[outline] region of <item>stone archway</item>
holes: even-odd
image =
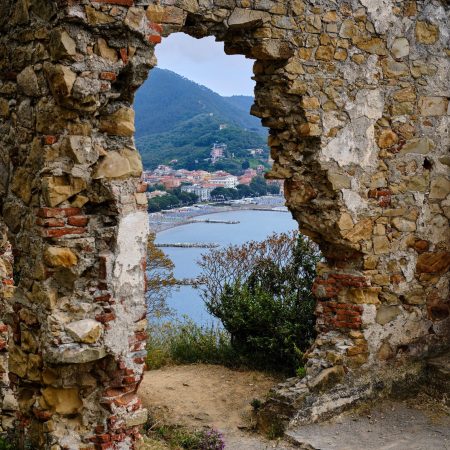
[[[270,130],[270,144],[275,164],[270,176],[285,179],[287,202],[303,232],[318,242],[327,260],[319,268],[316,288],[319,337],[308,354],[307,377],[281,386],[262,414],[261,423],[274,411],[284,420],[311,420],[388,389],[405,377],[418,378],[422,356],[449,345],[448,277],[449,161],[447,156],[449,119],[447,3],[438,1],[370,1],[185,0],[155,2],[148,0],[6,0],[0,7],[0,119],[2,211],[15,251],[14,271],[15,291],[11,300],[13,337],[9,350],[9,375],[16,388],[18,404],[17,428],[40,449],[134,448],[145,416],[136,393],[144,367],[146,332],[143,265],[147,230],[145,188],[139,179],[142,168],[133,140],[133,95],[154,64],[153,49],[163,36],[181,30],[195,37],[211,35],[225,42],[225,52],[242,54],[255,59],[256,99],[252,110]]]

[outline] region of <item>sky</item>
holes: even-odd
[[[226,55],[224,51],[224,44],[216,42],[213,37],[209,37],[197,40],[183,33],[175,33],[166,38],[156,48],[156,54],[158,61],[158,67],[162,69],[168,69],[207,87],[224,96],[239,95],[254,95],[254,82],[251,78],[253,74],[253,61],[239,55]]]

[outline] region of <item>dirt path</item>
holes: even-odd
[[[396,401],[386,400],[363,406],[353,412],[345,413],[328,422],[308,425],[289,430],[287,434],[292,443],[270,441],[251,431],[251,401],[255,398],[262,399],[277,380],[265,374],[249,371],[233,371],[221,366],[207,365],[188,365],[171,367],[146,373],[140,389],[141,399],[153,418],[160,420],[162,424],[182,425],[193,428],[212,427],[223,433],[227,450],[266,450],[275,448],[279,450],[305,449],[316,450],[450,450],[450,419],[448,408],[424,394],[407,401]],[[166,446],[156,443],[149,446],[147,450],[168,450]]]
[[[263,399],[268,390],[278,381],[264,373],[249,371],[233,371],[218,365],[195,365],[175,366],[147,372],[141,385],[139,392],[144,405],[149,410],[151,415],[159,419],[165,424],[182,425],[197,428],[206,426],[215,428],[224,434],[227,450],[259,450],[275,448],[280,450],[291,449],[291,445],[268,441],[250,431],[251,425],[251,409],[250,402],[255,398]]]

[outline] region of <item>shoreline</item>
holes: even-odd
[[[206,211],[201,209],[195,209],[182,211],[177,210],[173,210],[175,214],[186,214],[186,218],[181,218],[172,222],[161,222],[151,221],[152,217],[151,214],[158,214],[162,217],[167,214],[168,217],[171,213],[169,212],[165,214],[159,213],[150,213],[149,215],[150,231],[156,234],[176,227],[193,223],[202,223],[192,219],[200,216],[204,216],[226,212],[241,211],[249,210],[256,211],[267,211],[289,213],[289,210],[283,205],[272,206],[260,204],[244,204],[246,205],[220,206],[211,206]]]

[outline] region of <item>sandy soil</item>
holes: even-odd
[[[289,430],[287,434],[288,441],[269,441],[252,431],[251,409],[250,402],[255,398],[262,399],[277,380],[265,374],[249,371],[233,371],[221,366],[207,365],[189,365],[164,368],[146,373],[139,392],[143,402],[150,412],[151,416],[162,424],[183,425],[197,429],[204,427],[214,427],[223,433],[227,450],[266,450],[274,448],[281,450],[305,449],[316,450],[450,450],[450,417],[448,408],[424,394],[406,401],[383,400],[362,406],[356,410],[341,415],[325,423],[307,425]],[[146,450],[168,450],[161,442],[151,442]]]
[[[220,366],[199,364],[195,365],[175,366],[147,372],[141,385],[139,393],[144,405],[150,412],[151,416],[165,424],[183,425],[195,428],[213,427],[224,434],[227,450],[260,450],[272,448],[285,449],[292,449],[289,444],[272,441],[268,441],[251,431],[252,423],[250,402],[255,398],[263,399],[270,388],[277,383],[276,379],[260,372],[246,371],[234,371]]]

